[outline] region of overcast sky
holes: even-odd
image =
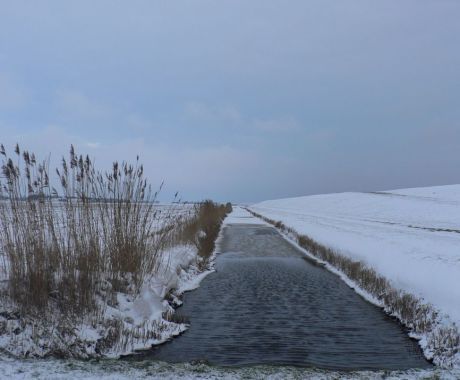
[[[225,201],[252,201],[327,192],[383,190],[395,188],[460,183],[460,0],[407,1],[207,0],[171,1],[0,1],[0,141],[11,148],[15,142],[42,155],[51,152],[54,160],[67,152],[70,142],[104,166],[116,159],[132,160],[139,154],[153,185],[166,180],[165,197],[178,190],[186,200],[209,198]]]

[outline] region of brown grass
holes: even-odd
[[[181,243],[193,243],[197,248],[199,255],[202,259],[201,263],[202,269],[206,268],[209,264],[209,260],[215,248],[215,243],[219,233],[222,222],[226,215],[232,211],[232,206],[229,202],[225,205],[215,203],[209,199],[195,205],[194,217],[187,220],[177,229],[177,240]]]
[[[174,230],[181,225],[182,217],[177,217],[173,206],[162,209],[155,204],[157,192],[153,192],[144,176],[143,167],[138,161],[133,165],[115,162],[110,172],[102,172],[96,169],[89,157],[78,156],[72,146],[68,158],[63,160],[60,168],[56,169],[56,179],[57,189],[53,187],[48,161],[38,161],[33,154],[16,147],[11,158],[1,145],[0,153],[3,157],[2,174],[0,185],[0,195],[3,199],[0,203],[0,248],[3,254],[3,271],[8,280],[8,296],[22,313],[41,312],[49,306],[69,315],[79,315],[96,310],[96,295],[103,296],[117,290],[135,294],[147,277],[155,273],[162,248],[171,241]]]

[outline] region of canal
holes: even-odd
[[[216,271],[205,278],[198,289],[184,295],[184,304],[176,311],[190,321],[190,329],[180,336],[140,357],[173,363],[198,361],[219,366],[243,366],[264,364],[312,367],[335,370],[396,369],[420,368],[429,367],[417,343],[409,337],[400,324],[388,316],[379,308],[367,302],[349,287],[337,276],[306,258],[304,254],[288,242],[273,228],[267,225],[245,224],[242,218],[243,223],[225,225],[216,262]]]

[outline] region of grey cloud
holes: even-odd
[[[189,198],[202,196],[236,200],[255,200],[293,195],[350,190],[365,190],[459,182],[460,54],[458,47],[460,5],[459,1],[364,1],[203,0],[176,2],[142,0],[131,3],[110,0],[69,2],[53,1],[30,2],[18,0],[2,4],[0,23],[0,140],[27,143],[46,154],[45,150],[61,156],[71,141],[96,157],[102,165],[140,153],[151,170],[152,179],[164,178]]]

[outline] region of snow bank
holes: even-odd
[[[162,343],[174,336],[178,335],[187,329],[187,325],[166,320],[165,315],[174,313],[173,306],[165,299],[169,294],[173,299],[173,304],[180,305],[181,301],[177,298],[186,290],[196,287],[207,272],[201,272],[198,268],[199,258],[196,247],[191,245],[179,245],[171,248],[162,255],[158,270],[142,287],[139,295],[135,297],[118,292],[116,307],[108,307],[106,313],[107,317],[122,320],[124,329],[129,338],[112,347],[110,351],[104,353],[104,357],[116,357],[132,353],[136,350],[148,349],[153,345]]]
[[[200,258],[194,245],[181,245],[170,248],[162,254],[158,270],[142,285],[139,295],[116,292],[114,302],[107,303],[101,302],[102,317],[97,320],[84,318],[63,336],[52,320],[41,323],[32,319],[25,320],[15,316],[15,314],[4,310],[0,314],[0,349],[19,357],[41,357],[53,353],[66,352],[72,346],[72,354],[81,357],[89,357],[100,356],[112,358],[132,353],[136,350],[147,349],[153,345],[159,344],[184,331],[188,327],[183,323],[177,323],[169,320],[174,313],[173,305],[178,305],[182,302],[178,298],[184,291],[198,287],[199,283],[210,271],[203,272],[199,268]],[[166,300],[167,295],[171,297],[170,302]]]

